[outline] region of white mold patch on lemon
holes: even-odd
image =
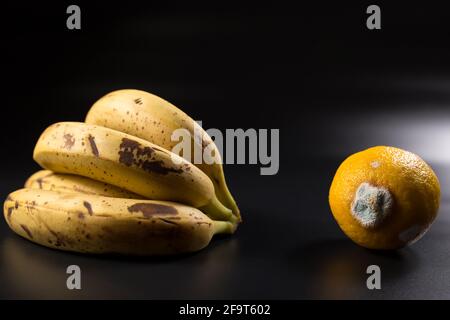
[[[404,231],[399,234],[399,240],[405,243],[406,244],[412,244],[419,240],[427,231],[429,227],[430,226],[426,227],[419,225],[415,225]]]
[[[371,167],[375,169],[380,167],[381,165],[382,164],[378,161],[373,161],[370,163]]]
[[[354,218],[365,228],[374,228],[380,225],[384,220],[392,212],[393,202],[393,198],[390,192],[386,188],[372,185],[366,182],[362,182],[358,188],[355,194],[354,200],[351,205],[351,212]]]

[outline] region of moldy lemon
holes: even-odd
[[[329,196],[330,207],[334,217],[344,233],[356,243],[364,247],[372,249],[396,249],[417,241],[428,229],[434,220],[438,212],[440,197],[440,185],[437,177],[431,168],[418,156],[410,152],[392,147],[378,146],[354,154],[347,158],[339,167],[331,185]]]

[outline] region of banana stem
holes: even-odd
[[[210,218],[216,222],[224,222],[228,224],[231,229],[225,233],[232,234],[236,230],[239,223],[240,222],[239,218],[235,216],[231,210],[226,207],[215,197],[206,205],[200,208],[198,208],[210,217]]]
[[[214,220],[227,221],[232,221],[233,218],[235,218],[231,210],[226,207],[214,196],[208,204],[200,208],[198,208],[210,217],[210,218]]]
[[[222,169],[218,171],[218,175],[217,179],[212,179],[215,189],[220,201],[222,201],[226,206],[230,208],[239,221],[242,221],[241,214],[240,216],[240,211],[236,203],[236,202],[230,192],[226,183],[223,168],[219,168]]]
[[[225,221],[213,221],[214,227],[214,234],[231,234],[234,232],[235,228],[235,227],[233,224],[233,223]]]

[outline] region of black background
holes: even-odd
[[[229,165],[225,168],[229,185],[241,208],[245,222],[234,237],[217,239],[207,249],[192,255],[172,258],[128,259],[85,256],[54,251],[34,245],[11,233],[4,222],[0,223],[0,298],[151,298],[155,299],[260,298],[290,299],[295,298],[450,298],[449,244],[450,210],[449,176],[450,160],[450,12],[445,3],[417,2],[378,3],[382,10],[382,30],[370,31],[365,26],[367,2],[352,2],[305,4],[297,5],[275,2],[271,4],[209,3],[95,2],[78,2],[82,11],[82,30],[73,31],[66,29],[67,3],[38,2],[30,4],[7,1],[2,7],[1,30],[3,94],[2,104],[0,192],[2,196],[22,186],[26,178],[39,168],[32,160],[33,147],[43,129],[57,121],[82,121],[91,104],[110,91],[123,88],[136,88],[152,92],[170,101],[204,124],[204,128],[280,128],[280,170],[277,176],[260,176],[258,165]],[[422,240],[410,248],[391,253],[379,253],[359,248],[344,236],[332,218],[327,202],[328,188],[337,166],[348,154],[379,144],[397,146],[418,153],[434,167],[441,181],[442,203],[440,214],[434,226]],[[83,272],[83,290],[75,292],[65,289],[65,268],[70,264],[79,264]],[[382,291],[367,291],[365,268],[371,264],[380,264],[383,274]]]

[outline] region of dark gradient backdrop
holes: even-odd
[[[1,37],[3,92],[2,106],[0,186],[1,197],[22,186],[25,179],[39,167],[32,160],[33,147],[41,131],[51,123],[64,120],[82,121],[90,105],[108,91],[123,88],[138,88],[161,95],[203,123],[206,128],[279,128],[281,133],[280,171],[277,176],[259,176],[258,166],[227,166],[226,171],[230,187],[239,202],[245,222],[233,238],[218,239],[208,249],[193,255],[168,259],[124,259],[91,257],[54,251],[34,245],[11,233],[4,222],[0,221],[0,298],[365,298],[450,298],[450,58],[450,12],[443,3],[377,2],[382,7],[382,31],[368,31],[365,26],[367,2],[302,4],[298,7],[276,2],[263,6],[229,2],[225,5],[162,3],[125,1],[120,3],[77,2],[82,8],[82,31],[70,31],[65,28],[67,2],[53,3],[41,1],[28,4],[2,3]],[[327,201],[328,188],[336,168],[347,154],[378,144],[396,145],[418,153],[435,168],[442,184],[442,208],[436,223],[422,240],[410,248],[389,254],[375,253],[358,247],[345,238],[332,218]],[[79,264],[83,273],[83,290],[76,292],[65,290],[65,268],[70,264]],[[371,263],[382,267],[382,291],[372,292],[365,288],[365,269]]]

